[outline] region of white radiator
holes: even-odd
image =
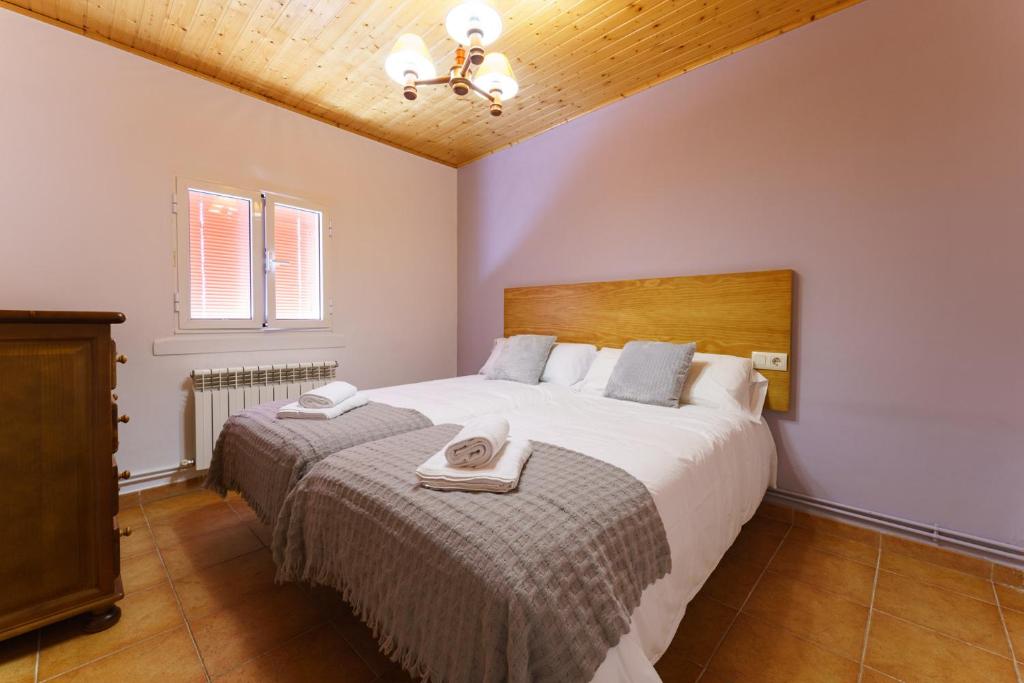
[[[274,400],[297,399],[304,392],[334,380],[338,363],[334,360],[313,362],[247,367],[204,369],[193,369],[191,374],[195,407],[195,466],[197,470],[209,469],[214,445],[227,418],[249,407]]]

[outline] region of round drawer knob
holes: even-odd
[[[116,362],[122,364],[123,364],[127,363],[128,359],[127,355],[123,354],[118,354],[115,358]]]
[[[118,422],[124,423],[128,423],[130,421],[130,417],[127,415],[122,415],[118,417]]]
[[[119,479],[124,480],[129,480],[132,475],[131,471],[127,470],[123,470],[119,475]]]
[[[121,537],[130,537],[132,533],[132,529],[129,525],[118,530]]]

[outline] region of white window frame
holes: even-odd
[[[178,293],[176,301],[179,328],[185,330],[247,330],[258,329],[264,326],[265,296],[262,285],[263,257],[264,252],[262,222],[262,201],[260,193],[220,184],[179,177],[176,184],[177,243]],[[250,241],[251,255],[250,272],[250,319],[197,319],[191,317],[191,287],[189,205],[189,190],[225,195],[248,200],[250,204]]]
[[[270,327],[280,329],[322,329],[330,326],[328,315],[327,293],[329,284],[324,259],[329,233],[327,212],[323,206],[295,196],[263,192],[264,227],[265,225],[267,323]],[[320,216],[320,265],[320,319],[281,319],[276,316],[275,219],[274,206],[278,204],[302,210],[317,212]]]
[[[332,326],[333,302],[328,295],[330,291],[330,276],[327,265],[328,240],[334,236],[328,213],[323,205],[298,197],[266,191],[244,189],[228,185],[185,177],[177,177],[171,210],[175,215],[176,243],[177,289],[174,302],[179,332],[242,332],[284,330],[298,331],[304,329],[321,331]],[[191,314],[191,283],[189,205],[189,189],[245,199],[250,202],[251,287],[251,307],[249,319],[192,319]],[[280,319],[276,317],[273,266],[273,216],[265,216],[275,203],[319,212],[321,217],[320,234],[321,318],[306,320]]]

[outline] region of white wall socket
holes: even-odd
[[[788,354],[783,353],[759,352],[752,352],[752,361],[755,369],[759,369],[784,371],[788,371]]]

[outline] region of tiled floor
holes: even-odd
[[[885,682],[918,680],[1018,682],[1024,663],[1024,572],[802,514],[765,506],[745,529],[690,607],[673,643],[656,668],[666,682]],[[60,623],[0,644],[0,683],[42,681],[410,681],[378,652],[374,640],[333,591],[275,585],[266,531],[243,502],[233,495],[226,502],[209,493],[184,487],[125,499],[119,523],[134,527],[122,548],[122,574],[126,589],[121,623],[98,635],[81,635],[75,622]]]

